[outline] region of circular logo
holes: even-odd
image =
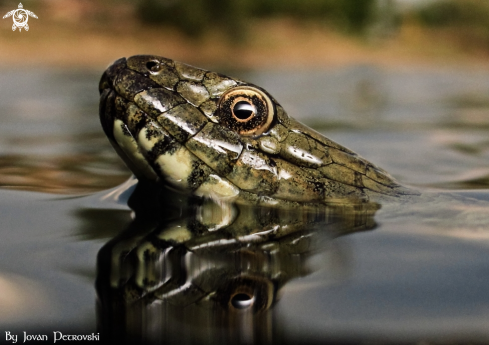
[[[3,19],[7,18],[11,16],[12,16],[13,20],[13,24],[12,29],[14,31],[18,28],[20,33],[22,28],[26,31],[30,30],[29,29],[29,25],[27,24],[28,20],[29,15],[30,16],[34,18],[39,18],[33,12],[23,9],[23,4],[19,3],[18,9],[10,11],[8,13],[3,16]]]
[[[24,27],[27,24],[28,20],[28,15],[25,9],[18,9],[14,12],[13,16],[13,20],[15,25],[20,28]]]

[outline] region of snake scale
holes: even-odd
[[[100,117],[104,131],[117,152],[138,178],[163,182],[174,189],[198,196],[257,205],[287,205],[326,204],[342,200],[365,202],[405,196],[417,193],[401,185],[387,173],[348,149],[323,136],[289,116],[282,107],[267,91],[250,83],[165,58],[151,55],[137,55],[115,61],[105,72],[100,82],[99,89],[101,94]]]

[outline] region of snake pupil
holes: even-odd
[[[255,106],[245,101],[239,101],[234,105],[233,112],[237,119],[244,120],[251,118],[250,117],[257,112]]]

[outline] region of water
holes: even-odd
[[[98,121],[98,72],[42,70],[3,71],[0,83],[0,204],[1,233],[0,252],[0,331],[22,336],[22,332],[47,334],[52,340],[54,331],[76,334],[102,333],[104,340],[126,334],[151,341],[243,342],[358,341],[404,342],[431,341],[489,342],[489,296],[488,220],[489,144],[486,133],[489,126],[489,73],[476,71],[432,70],[389,71],[369,66],[359,66],[330,71],[243,71],[233,74],[266,88],[292,115],[388,171],[405,184],[424,189],[452,190],[453,195],[397,207],[384,206],[379,210],[332,209],[327,219],[310,216],[310,223],[296,223],[298,231],[273,239],[261,234],[260,240],[237,254],[225,230],[213,232],[209,237],[190,236],[184,248],[194,248],[196,255],[173,245],[147,247],[156,252],[150,261],[138,261],[137,250],[194,219],[220,211],[211,205],[200,205],[183,212],[176,205],[154,218],[144,210],[156,208],[133,196],[137,221],[126,204],[129,196],[110,192],[130,176],[104,137]],[[174,277],[173,290],[159,291],[162,302],[151,299],[158,287],[147,281],[141,283],[147,291],[129,289],[128,277],[135,272],[142,272],[162,283]],[[270,310],[257,313],[224,311],[230,306],[216,307],[227,294],[234,306],[248,303],[250,285],[256,291],[269,291],[256,297],[255,307]],[[269,227],[303,217],[290,214],[263,221],[269,214],[262,210],[262,223]],[[254,210],[249,218],[235,221],[233,230],[241,236],[249,235],[243,225],[254,223]],[[135,301],[129,306],[122,303],[115,286],[130,290]],[[213,297],[196,303],[205,285]],[[236,280],[236,272],[246,273],[246,280]],[[122,250],[127,255],[114,259],[113,253]],[[217,254],[208,243],[219,243]],[[356,218],[355,227],[343,221]]]

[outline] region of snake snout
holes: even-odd
[[[111,83],[111,81],[106,71],[103,74],[99,83],[99,94],[102,94],[104,90],[110,87]]]
[[[99,83],[99,93],[102,94],[104,90],[109,88],[113,88],[114,84],[114,79],[121,69],[126,68],[127,63],[126,62],[126,58],[120,58],[112,63],[106,70],[103,74]]]
[[[112,63],[104,72],[99,83],[100,103],[99,113],[102,126],[106,135],[107,135],[109,139],[113,139],[113,122],[116,115],[116,111],[114,103],[116,93],[114,89],[114,83],[117,76],[121,71],[127,67],[126,58],[120,58]]]

